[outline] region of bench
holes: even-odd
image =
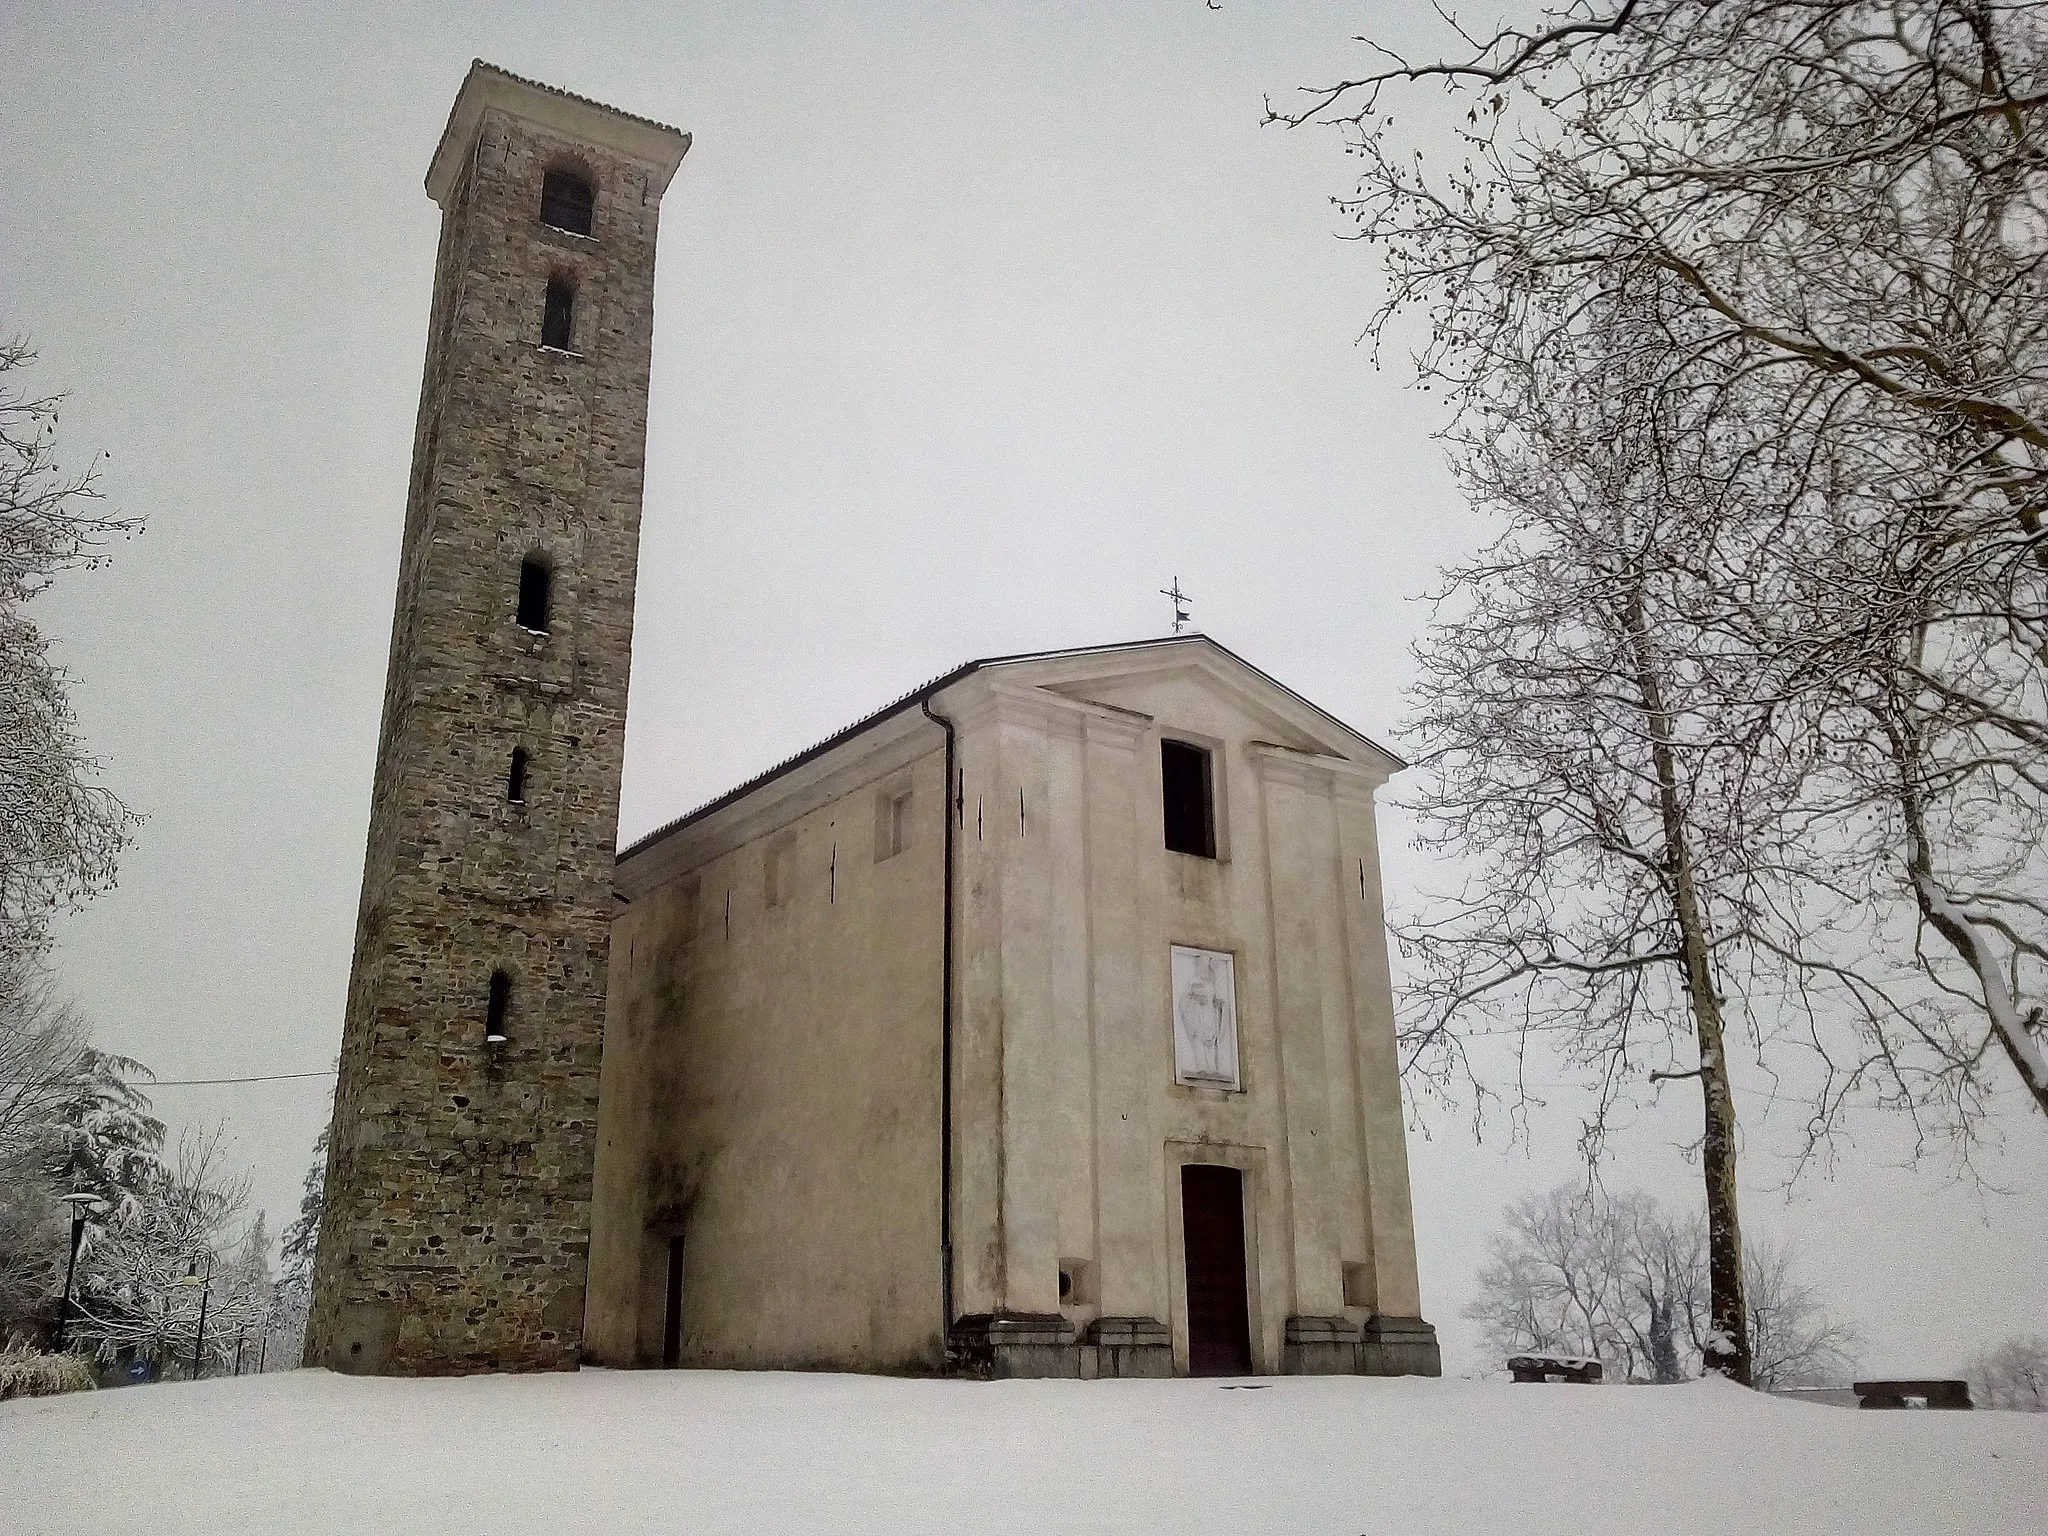
[[[1555,1381],[1585,1384],[1599,1384],[1603,1378],[1603,1368],[1600,1360],[1581,1357],[1559,1357],[1536,1355],[1510,1357],[1506,1363],[1515,1383],[1539,1383]]]
[[[1919,1405],[1929,1409],[1969,1410],[1973,1407],[1967,1383],[1962,1380],[1931,1380],[1879,1380],[1854,1382],[1854,1389],[1862,1409],[1904,1409]]]

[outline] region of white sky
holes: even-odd
[[[0,8],[0,326],[33,336],[39,385],[71,391],[61,436],[75,460],[107,447],[109,500],[150,525],[105,571],[71,577],[40,606],[111,784],[149,819],[113,893],[64,927],[64,976],[103,1042],[173,1079],[319,1070],[335,1055],[347,977],[438,218],[420,185],[448,106],[472,56],[688,129],[696,141],[665,202],[622,840],[628,840],[967,657],[1158,634],[1178,574],[1201,627],[1339,716],[1390,739],[1431,572],[1478,536],[1430,437],[1442,420],[1396,356],[1380,372],[1355,341],[1379,292],[1368,251],[1340,240],[1328,199],[1350,183],[1334,136],[1259,127],[1262,97],[1356,69],[1355,32],[1414,39],[1420,5],[1129,0],[1123,4],[98,5],[17,3]],[[1827,1179],[1776,1192],[1799,1113],[1746,1091],[1749,1228],[1798,1241],[1809,1273],[1873,1338],[1872,1368],[1931,1371],[2048,1316],[2048,1129],[2012,1095],[1977,1185],[1941,1164],[1908,1171],[1897,1127],[1867,1123]],[[1411,1142],[1425,1301],[1454,1369],[1473,1363],[1460,1308],[1501,1203],[1572,1172],[1576,1099],[1557,1092],[1520,1148],[1440,1114]],[[318,1080],[158,1092],[173,1125],[225,1117],[275,1226],[292,1216],[327,1088]],[[1679,1092],[1622,1138],[1610,1178],[1695,1204],[1698,1178],[1678,1154],[1698,1112]],[[1397,903],[1421,871],[1388,822],[1388,895]]]

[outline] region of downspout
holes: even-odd
[[[952,720],[933,712],[928,697],[919,702],[923,714],[945,732],[945,793],[944,798],[941,1052],[940,1119],[942,1348],[950,1359],[954,1308],[952,1217],[952,1081],[955,945],[954,893],[956,785],[956,735]]]

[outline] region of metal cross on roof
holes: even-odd
[[[1179,589],[1177,575],[1168,589],[1159,589],[1161,595],[1168,596],[1174,606],[1173,633],[1177,635],[1182,632],[1183,627],[1190,622],[1190,614],[1188,606],[1192,600],[1190,595],[1184,593]]]

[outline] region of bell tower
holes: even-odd
[[[686,134],[475,62],[462,85],[425,181],[442,219],[351,980],[347,1000],[306,1361],[344,1371],[401,1375],[574,1368],[581,1344],[612,892],[643,474],[659,202],[691,142]]]

